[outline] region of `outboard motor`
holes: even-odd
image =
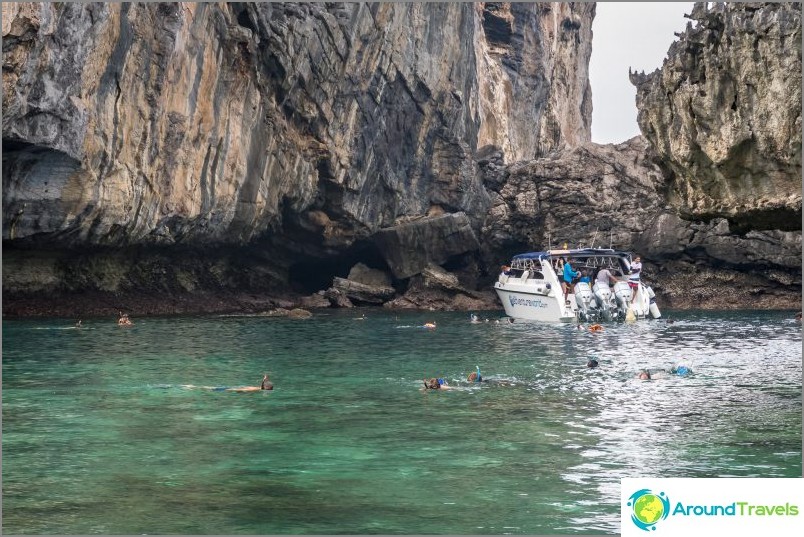
[[[598,308],[604,319],[608,321],[611,320],[612,314],[612,310],[614,309],[613,298],[611,291],[607,283],[596,282],[593,287],[593,292],[597,302]]]
[[[614,293],[616,300],[618,311],[618,317],[625,318],[632,299],[632,291],[629,284],[623,281],[618,281],[614,287]]]
[[[649,311],[652,318],[657,319],[661,317],[661,314],[658,307],[655,302],[655,294],[651,287],[645,286],[645,290],[649,298],[650,303],[649,307]]]
[[[578,312],[581,320],[589,320],[596,316],[596,312],[597,306],[595,298],[589,283],[585,282],[579,282],[574,287],[574,293],[576,302],[578,306]]]

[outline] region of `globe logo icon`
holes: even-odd
[[[647,531],[656,529],[655,524],[668,516],[670,508],[670,503],[668,498],[663,491],[657,494],[648,489],[641,489],[631,495],[627,504],[631,508],[631,518],[633,523],[642,530]]]

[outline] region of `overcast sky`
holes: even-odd
[[[683,31],[689,19],[683,17],[684,13],[690,13],[694,4],[690,2],[598,2],[593,27],[593,46],[590,64],[590,77],[593,99],[592,141],[598,143],[620,143],[640,133],[636,122],[635,89],[628,79],[628,70],[651,72],[661,66],[671,43],[677,39],[673,33]]]

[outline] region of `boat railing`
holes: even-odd
[[[588,269],[598,270],[604,268],[625,273],[629,264],[626,259],[616,255],[552,255],[536,258],[528,258],[512,259],[510,269],[518,271],[543,271],[544,265],[549,265],[558,275],[563,269],[563,259],[568,258],[575,268],[582,267]]]

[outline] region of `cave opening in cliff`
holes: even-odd
[[[359,263],[390,274],[390,269],[379,251],[373,243],[368,241],[359,241],[339,255],[324,259],[307,257],[291,266],[289,272],[289,283],[294,291],[304,294],[312,294],[322,290],[326,290],[332,286],[334,277],[347,278],[352,268]]]

